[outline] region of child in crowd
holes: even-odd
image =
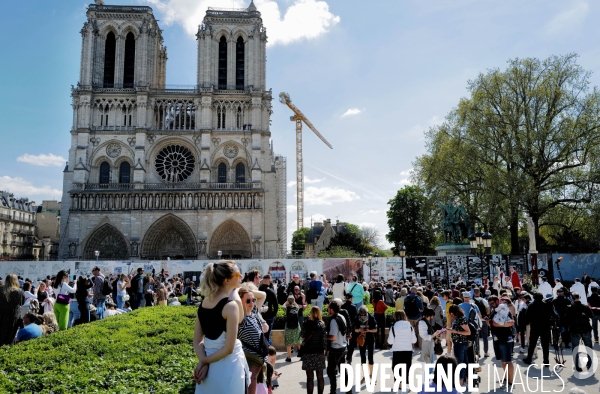
[[[269,349],[267,358],[269,363],[273,368],[274,369],[275,368],[276,360],[276,351],[275,347],[269,345]],[[279,386],[277,378],[280,376],[280,373],[274,370],[273,373],[271,381],[273,390]]]
[[[130,302],[128,301],[126,301],[123,306],[122,310],[126,312],[131,312],[132,310],[130,304]]]

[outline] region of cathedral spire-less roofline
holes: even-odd
[[[248,8],[248,11],[257,11],[257,9],[255,5],[254,4],[253,0],[251,0],[251,2]]]

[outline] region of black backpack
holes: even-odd
[[[482,318],[489,316],[489,315],[482,300],[480,299],[475,298],[473,299],[479,310],[482,316]]]
[[[413,297],[407,296],[404,301],[404,309],[406,313],[407,317],[413,317],[419,314],[419,310],[417,302],[418,295]]]
[[[289,307],[288,305],[286,312],[286,327],[290,329],[294,329],[298,327],[299,323],[298,310],[297,308]]]
[[[102,281],[104,282],[102,288],[102,294],[105,296],[111,295],[112,294],[113,288],[111,284],[109,279],[106,278]]]
[[[569,330],[574,333],[586,333],[592,330],[591,329],[590,320],[584,309],[581,305],[574,304],[568,307],[570,313],[568,313],[569,323]]]

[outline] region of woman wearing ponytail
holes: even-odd
[[[199,361],[194,372],[194,379],[197,383],[195,393],[200,394],[208,393],[213,394],[245,393],[250,381],[250,375],[247,363],[241,343],[237,338],[238,326],[244,318],[244,311],[241,300],[236,290],[240,287],[240,281],[242,277],[237,266],[234,261],[221,261],[207,266],[201,282],[201,291],[205,297],[198,309],[194,333],[194,349]]]
[[[69,284],[69,277],[66,271],[62,270],[58,272],[58,273],[55,279],[53,287],[56,295],[56,301],[54,305],[54,313],[57,319],[58,325],[60,331],[66,330],[68,326],[70,303],[70,294],[76,293],[76,286],[72,288]]]

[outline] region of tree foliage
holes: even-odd
[[[415,176],[430,200],[438,194],[464,205],[471,218],[499,237],[510,237],[510,253],[519,254],[519,232],[525,222],[525,215],[531,216],[536,226],[536,241],[540,244],[540,228],[557,225],[554,219],[557,215],[577,216],[586,210],[595,197],[600,180],[600,95],[597,88],[590,88],[590,74],[577,65],[577,55],[570,54],[563,56],[553,56],[544,60],[532,58],[509,60],[506,70],[493,69],[469,82],[467,86],[470,96],[461,100],[458,105],[447,117],[443,125],[432,128],[426,135],[427,153],[415,160]],[[562,222],[580,225],[589,219]]]
[[[390,208],[387,212],[388,224],[390,231],[385,237],[389,242],[394,244],[392,250],[394,254],[398,254],[399,246],[403,243],[406,247],[408,255],[429,255],[435,252],[433,245],[434,241],[434,236],[430,225],[427,224],[426,218],[427,212],[425,208],[427,200],[421,187],[409,185],[398,191],[396,196],[388,202]]]
[[[319,258],[353,258],[360,257],[360,253],[358,253],[354,250],[349,247],[345,246],[339,246],[335,246],[329,247],[325,250],[321,251],[318,255]]]
[[[376,227],[368,226],[361,226],[360,229],[362,239],[364,243],[371,246],[376,249],[378,249],[381,247],[380,243],[381,235],[379,231]]]
[[[294,251],[304,251],[306,239],[307,239],[310,232],[310,228],[304,227],[297,230],[293,233],[292,238],[291,249]]]

